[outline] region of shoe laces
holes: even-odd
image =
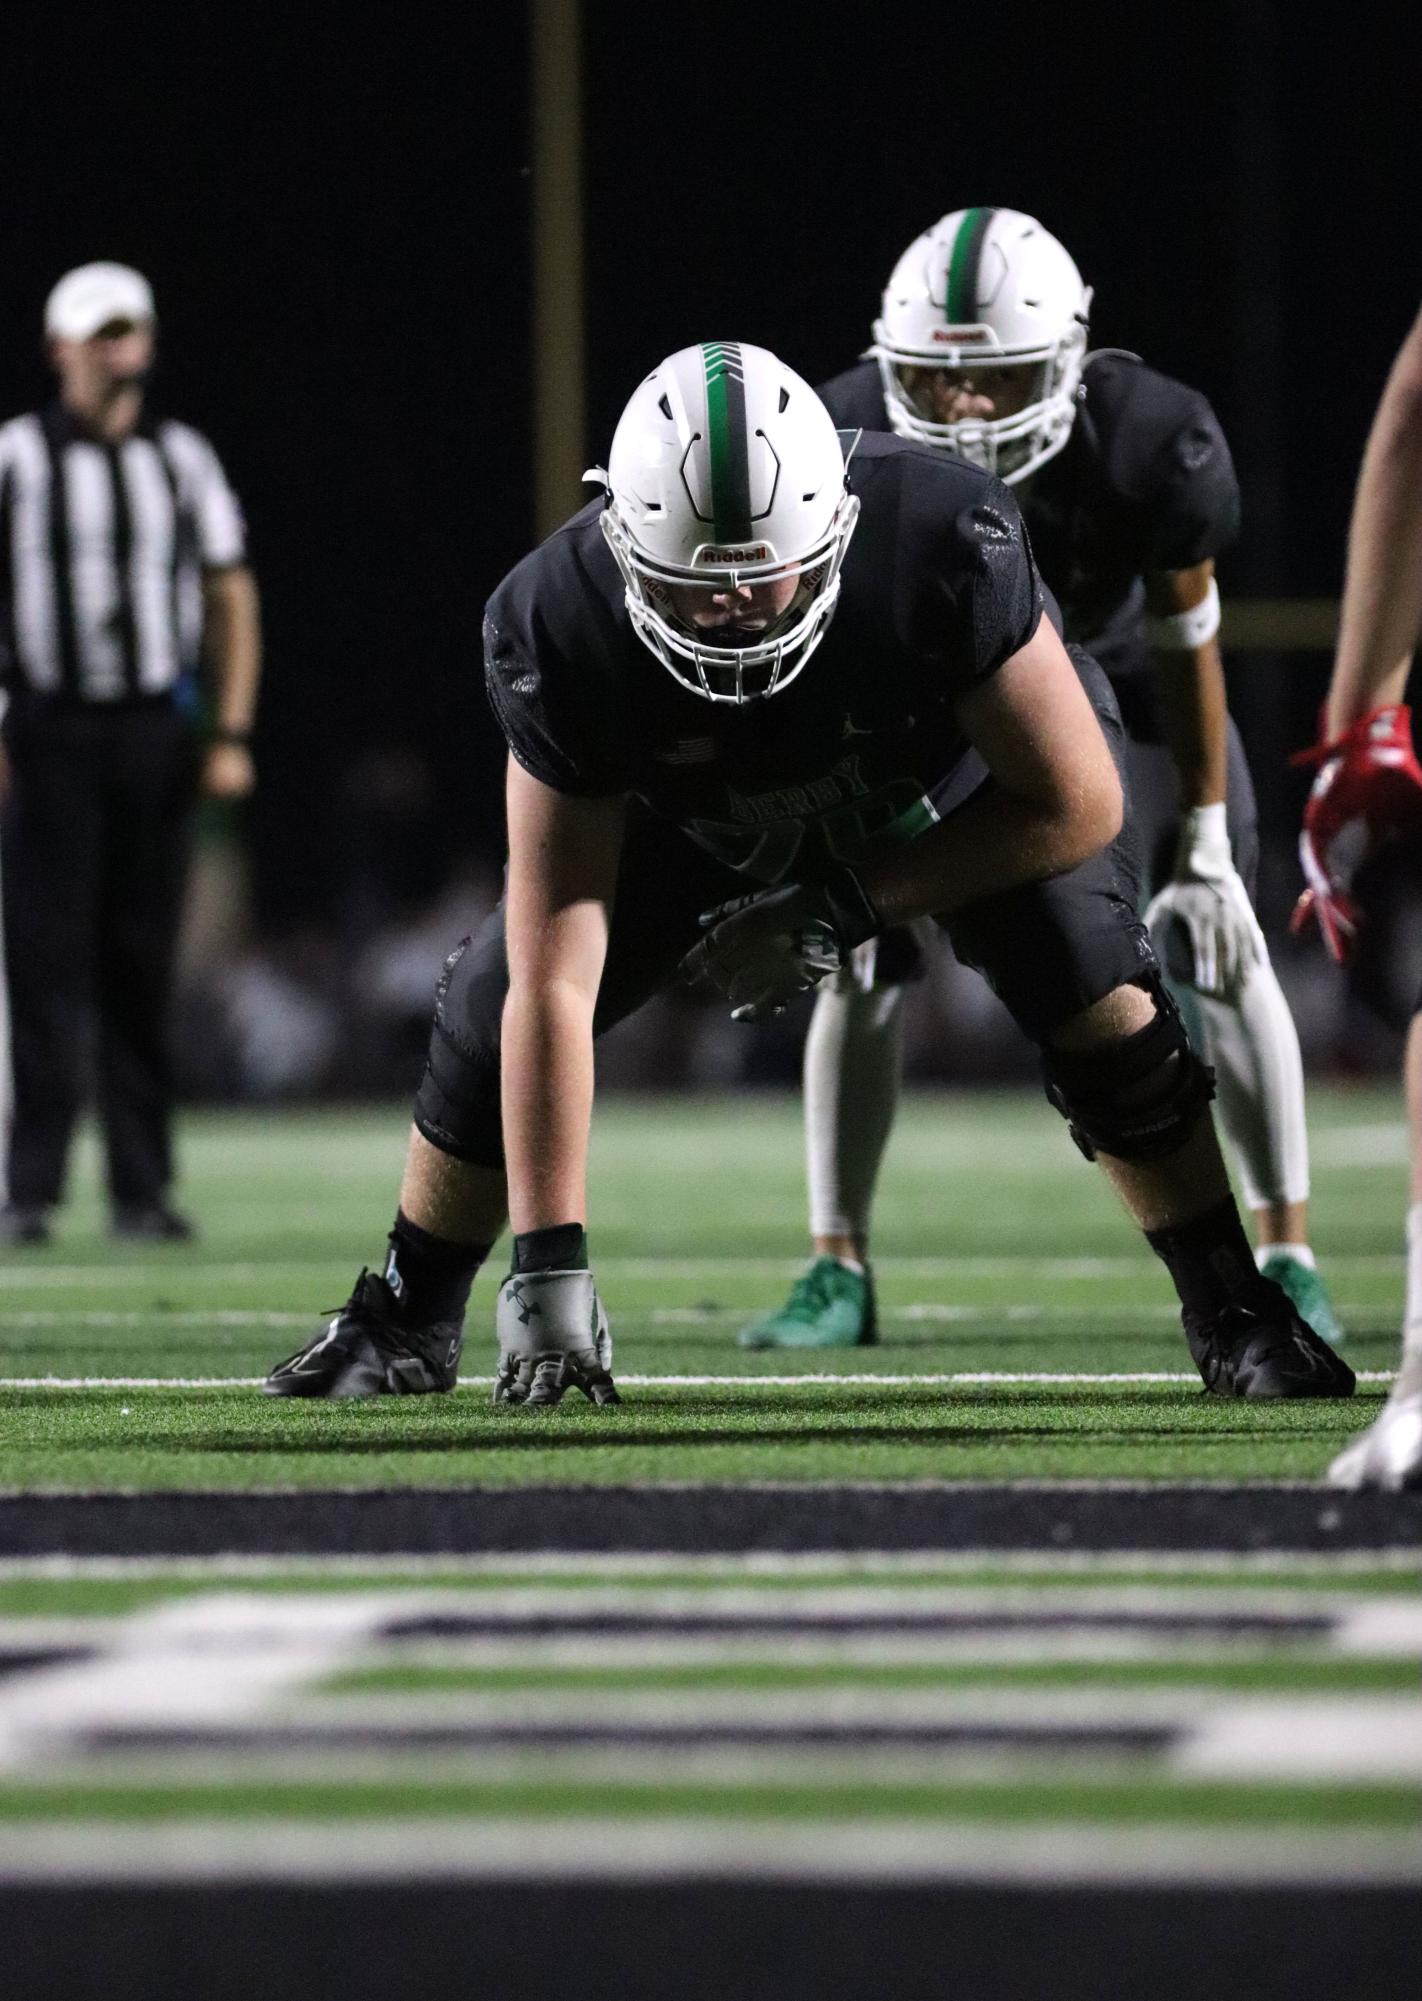
[[[822,1311],[833,1303],[838,1289],[838,1278],[851,1276],[832,1256],[819,1257],[796,1281],[781,1317],[788,1320],[812,1321],[818,1318]]]

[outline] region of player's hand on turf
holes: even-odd
[[[1291,764],[1317,767],[1300,837],[1300,858],[1307,885],[1291,917],[1291,929],[1298,934],[1316,921],[1331,957],[1340,964],[1347,960],[1355,943],[1360,918],[1349,892],[1353,871],[1376,845],[1407,826],[1422,824],[1422,774],[1413,751],[1409,707],[1396,703],[1371,711],[1338,737],[1293,756]]]
[[[687,977],[708,977],[731,1001],[732,1019],[758,1021],[781,1013],[799,995],[845,966],[854,948],[880,930],[879,915],[853,873],[845,868],[831,881],[813,886],[784,885],[736,899],[703,914],[704,936],[682,962]]]
[[[568,1389],[577,1389],[597,1406],[621,1402],[611,1374],[612,1340],[607,1318],[590,1271],[582,1269],[511,1274],[500,1289],[496,1311],[499,1360],[492,1400],[543,1409],[558,1404]]]
[[[1186,812],[1177,852],[1174,878],[1150,901],[1145,918],[1160,958],[1173,977],[1184,978],[1202,996],[1227,1000],[1236,998],[1252,968],[1266,956],[1265,941],[1242,879],[1236,870],[1225,822],[1225,807],[1221,803]],[[1178,948],[1184,943],[1185,964]]]

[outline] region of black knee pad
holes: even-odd
[[[447,958],[436,988],[435,1017],[424,1071],[415,1098],[412,1118],[417,1129],[435,1148],[474,1165],[503,1168],[499,1032],[504,988],[501,941],[497,953],[465,938]]]
[[[436,1025],[432,1033],[425,1069],[415,1096],[413,1118],[416,1128],[436,1148],[470,1164],[501,1168],[504,1164],[501,1109],[500,1063],[496,1052],[486,1060],[459,1050]]]
[[[1043,1051],[1043,1073],[1048,1099],[1067,1120],[1073,1140],[1088,1160],[1101,1151],[1126,1161],[1147,1162],[1177,1150],[1215,1094],[1215,1073],[1195,1054],[1174,999],[1156,978],[1145,984],[1157,1010],[1153,1021],[1119,1042],[1090,1051],[1071,1052],[1050,1048]]]

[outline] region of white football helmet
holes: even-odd
[[[1086,344],[1091,295],[1067,250],[1032,217],[1013,209],[980,207],[952,212],[915,240],[898,260],[885,291],[870,353],[878,360],[890,423],[895,433],[954,451],[1012,484],[1025,479],[1062,449],[1070,433]],[[986,371],[1005,411],[1001,416],[944,420],[943,408],[955,387],[967,388]]]
[[[626,584],[626,606],[638,635],[683,686],[710,700],[740,704],[776,693],[797,676],[820,641],[837,601],[841,565],[860,506],[847,489],[845,454],[831,416],[809,385],[772,353],[749,343],[711,342],[682,349],[661,362],[633,394],[616,428],[606,471],[596,467],[585,477],[602,481],[608,498],[600,523]]]

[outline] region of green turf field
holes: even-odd
[[[799,1105],[778,1097],[702,1101],[609,1099],[597,1111],[590,1227],[596,1268],[613,1321],[624,1407],[599,1414],[578,1402],[541,1416],[488,1407],[491,1301],[502,1252],[474,1292],[462,1390],[451,1397],[332,1406],[264,1401],[252,1383],[345,1297],[359,1264],[379,1259],[403,1156],[403,1110],[212,1114],[183,1122],[183,1192],[205,1233],[196,1246],[113,1246],[103,1237],[92,1151],[52,1246],[5,1257],[0,1327],[0,1445],[9,1490],[571,1482],[1068,1478],[1312,1479],[1371,1410],[1397,1353],[1405,1140],[1394,1091],[1313,1091],[1316,1245],[1350,1333],[1349,1358],[1366,1379],[1355,1402],[1256,1408],[1202,1397],[1183,1345],[1169,1284],[1059,1121],[1034,1093],[932,1094],[907,1101],[886,1167],[876,1245],[884,1337],[878,1349],[803,1355],[741,1353],[735,1328],[782,1296],[802,1254]]]
[[[663,1554],[181,1560],[132,1555],[119,1542],[105,1558],[0,1558],[0,1872],[55,1869],[336,1871],[380,1854],[430,1853],[451,1869],[564,1867],[591,1850],[608,1870],[820,1871],[1046,1867],[1042,1855],[1090,1856],[1124,1880],[1162,1864],[1207,1881],[1264,1852],[1290,1867],[1412,1881],[1422,1797],[1416,1552],[956,1551],[669,1556]],[[1403,1134],[1394,1093],[1313,1092],[1317,1241],[1365,1384],[1354,1404],[1251,1408],[1206,1398],[1193,1380],[1167,1282],[1052,1113],[1031,1094],[917,1096],[904,1107],[882,1193],[877,1251],[884,1339],[876,1350],[795,1356],[743,1354],[735,1328],[782,1295],[802,1256],[798,1106],[784,1099],[608,1101],[597,1115],[591,1234],[627,1402],[615,1411],[495,1412],[488,1402],[494,1267],[474,1293],[464,1383],[454,1396],[331,1406],[263,1400],[256,1383],[379,1256],[404,1148],[401,1110],[192,1116],[183,1123],[184,1194],[205,1233],[193,1247],[111,1246],[104,1237],[92,1147],[52,1247],[6,1257],[0,1311],[0,1482],[9,1494],[597,1484],[939,1481],[1316,1481],[1341,1441],[1370,1415],[1395,1356],[1402,1283]]]

